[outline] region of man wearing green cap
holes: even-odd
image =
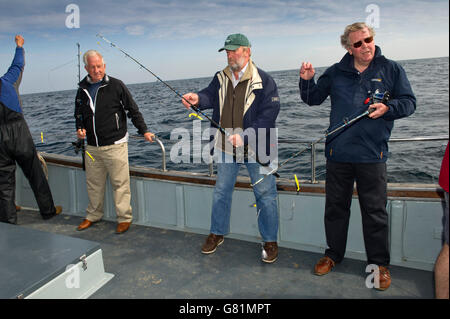
[[[244,34],[233,34],[228,36],[223,47],[219,51],[227,50],[228,67],[216,73],[208,87],[197,93],[188,93],[183,96],[182,102],[188,109],[192,104],[201,109],[213,108],[213,120],[230,133],[226,135],[219,131],[217,132],[213,149],[217,166],[217,178],[213,198],[210,234],[202,248],[202,253],[207,254],[214,253],[216,249],[224,240],[224,235],[229,234],[232,194],[241,163],[245,164],[249,173],[252,183],[254,183],[264,176],[264,169],[261,164],[273,164],[277,156],[277,148],[275,122],[279,112],[280,104],[276,83],[267,73],[256,67],[251,58],[251,44]],[[256,201],[259,231],[263,240],[262,261],[272,263],[277,259],[278,253],[277,239],[278,229],[277,191],[275,178],[272,174],[253,188]],[[238,150],[244,147],[252,149],[251,145],[259,147],[253,147],[254,157],[249,156],[243,161],[237,156]]]

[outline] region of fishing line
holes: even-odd
[[[100,34],[95,35],[101,38],[102,39],[106,42],[110,44],[110,46],[115,48],[121,52],[128,58],[129,58],[136,63],[143,69],[150,73],[151,74],[158,80],[172,91],[178,96],[188,103],[192,109],[198,113],[199,113],[209,120],[212,124],[216,125],[221,132],[225,134],[226,134],[226,131],[217,123],[206,115],[194,105],[189,101],[182,96],[179,92],[166,82],[154,73],[141,63],[115,44]]]
[[[73,59],[65,63],[55,67],[49,70],[49,72],[51,72],[63,67],[74,62],[75,61],[77,60],[75,59]]]
[[[51,82],[51,72],[55,71],[68,65],[71,64],[77,60],[73,59],[71,60],[53,68],[48,71],[48,86],[53,89],[53,86]]]
[[[143,69],[153,75],[156,79],[162,83],[172,91],[179,97],[183,100],[187,102],[192,109],[197,113],[201,115],[205,118],[217,128],[222,133],[227,137],[229,137],[232,135],[224,129],[221,125],[212,119],[198,108],[198,107],[193,104],[181,95],[179,92],[166,82],[164,81],[158,76],[141,63],[115,44],[100,34],[95,35],[102,39],[106,42],[110,44],[110,46],[115,48],[121,52],[127,57],[136,63]],[[264,164],[259,161],[255,153],[246,145],[244,148],[244,155],[247,155],[252,158],[258,163],[263,166],[268,166],[268,164]],[[271,173],[279,178],[279,175],[275,172]]]

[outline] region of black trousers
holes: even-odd
[[[50,188],[37,155],[36,149],[27,125],[22,115],[18,113],[14,120],[10,120],[6,123],[0,121],[0,222],[5,222],[15,224],[17,223],[17,216],[15,206],[15,176],[16,162],[18,163],[29,182],[34,194],[41,214],[44,219],[48,219],[55,215],[55,208]]]
[[[325,229],[328,248],[324,253],[336,262],[341,262],[345,254],[352,196],[355,180],[361,209],[364,240],[368,263],[383,266],[388,266],[390,262],[389,243],[388,217],[386,209],[387,201],[387,190],[386,163],[340,163],[327,161],[326,184]]]

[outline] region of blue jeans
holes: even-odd
[[[237,176],[242,163],[238,163],[232,160],[232,156],[216,150],[217,156],[222,157],[222,161],[217,162],[217,176],[213,199],[211,223],[211,233],[218,235],[225,235],[229,233],[232,195]],[[278,217],[277,197],[276,182],[275,177],[272,175],[266,178],[260,183],[253,188],[258,212],[258,223],[259,231],[264,242],[277,242],[279,218]],[[245,164],[249,173],[252,183],[254,183],[264,176],[260,171],[261,165],[257,163],[246,163]]]

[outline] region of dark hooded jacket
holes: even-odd
[[[339,131],[327,137],[325,153],[327,159],[338,162],[365,163],[386,162],[388,155],[388,143],[395,120],[412,115],[416,108],[416,100],[409,81],[403,68],[397,63],[384,57],[381,53],[381,49],[376,45],[375,56],[367,69],[362,73],[358,72],[354,67],[354,57],[348,53],[343,57],[341,61],[328,68],[319,78],[316,85],[314,78],[308,81],[301,79],[299,84],[302,100],[309,105],[320,105],[329,95],[331,100],[330,126],[328,132],[343,124],[346,119],[348,120],[366,111],[369,107],[365,102],[377,89],[382,93],[388,91],[392,97],[386,104],[390,109],[381,118],[373,119],[366,117]]]

